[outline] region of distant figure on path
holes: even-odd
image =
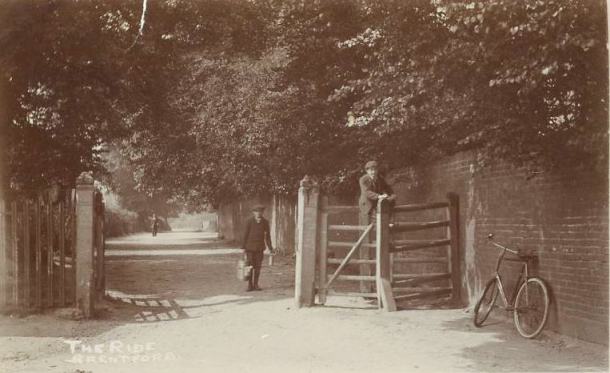
[[[156,215],[156,214],[153,213],[151,227],[152,232],[152,236],[155,237],[157,234],[160,222]]]
[[[378,163],[375,161],[370,161],[366,163],[365,168],[366,174],[360,178],[359,183],[361,192],[359,200],[359,204],[361,216],[366,219],[368,225],[376,221],[376,209],[379,200],[383,199],[387,199],[391,202],[391,206],[393,206],[395,202],[395,195],[393,190],[385,180],[385,179],[378,174]]]
[[[267,247],[272,254],[273,252],[270,235],[270,228],[268,220],[263,217],[264,206],[257,205],[252,210],[253,216],[247,220],[242,241],[242,248],[246,255],[246,265],[254,267],[248,280],[248,284],[247,291],[257,290],[261,290],[258,284],[264,252]]]

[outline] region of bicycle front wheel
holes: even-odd
[[[547,320],[549,309],[549,297],[547,287],[541,279],[537,278],[530,278],[522,284],[518,292],[515,300],[514,317],[514,323],[519,333],[526,338],[534,338],[541,332],[544,327]]]
[[[498,290],[497,279],[493,277],[486,285],[483,293],[481,297],[475,306],[474,311],[474,325],[478,327],[482,326],[483,322],[487,319],[492,310],[495,305],[496,300],[499,292]]]

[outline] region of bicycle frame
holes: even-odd
[[[526,283],[529,278],[528,264],[528,260],[518,259],[506,259],[510,261],[514,261],[523,262],[522,268],[518,278],[515,283],[515,287],[511,296],[511,300],[509,301],[505,291],[505,288],[500,275],[499,270],[502,262],[507,251],[516,255],[518,255],[518,252],[507,248],[501,245],[494,242],[490,242],[495,246],[503,250],[498,258],[496,263],[495,272],[495,277],[497,280],[498,287],[502,301],[505,309],[510,311],[514,310],[514,304],[515,300],[519,287],[525,280]],[[527,298],[527,292],[526,295]]]
[[[475,327],[481,327],[494,307],[502,308],[512,312],[515,326],[520,335],[526,338],[533,338],[539,335],[547,320],[549,309],[549,291],[543,280],[534,275],[530,277],[530,271],[529,267],[530,261],[535,262],[539,256],[509,249],[493,241],[493,234],[489,234],[488,239],[495,247],[501,250],[496,262],[494,277],[486,283],[483,293],[479,298],[474,309],[474,323]],[[515,287],[510,299],[508,298],[502,278],[499,273],[503,260],[520,262],[522,264],[521,271],[515,282]],[[498,292],[504,305],[497,304]],[[505,257],[507,252],[514,254],[517,257]]]

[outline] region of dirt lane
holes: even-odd
[[[106,266],[108,297],[101,307],[98,320],[78,321],[59,319],[53,315],[36,315],[23,318],[0,317],[0,371],[5,372],[224,372],[358,372],[595,371],[608,371],[608,349],[604,347],[549,333],[535,341],[523,340],[509,323],[498,322],[482,329],[472,327],[471,314],[463,310],[414,310],[385,314],[362,300],[331,297],[327,307],[295,309],[292,297],[294,280],[293,263],[289,258],[277,258],[273,266],[266,266],[261,277],[262,292],[244,292],[245,283],[236,280],[235,265],[239,251],[208,236],[185,233],[159,234],[157,241],[147,236],[133,236],[121,241],[110,241]]]

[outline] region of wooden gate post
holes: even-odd
[[[54,267],[53,269],[54,261],[54,240],[53,207],[54,201],[51,193],[49,193],[48,198],[48,203],[46,213],[47,214],[46,219],[47,253],[47,274],[46,272],[47,290],[48,294],[46,300],[47,298],[47,306],[52,308],[54,305],[54,285],[53,287],[54,279]]]
[[[0,195],[0,309],[4,309],[7,305],[8,301],[8,276],[7,253],[8,242],[7,217],[6,205],[1,192]]]
[[[82,311],[85,318],[89,318],[93,315],[94,305],[94,297],[95,285],[93,280],[94,269],[94,191],[93,178],[90,173],[83,172],[77,179],[76,184],[76,237],[75,254],[76,276],[76,305]]]
[[[96,290],[96,300],[101,301],[105,294],[105,250],[104,227],[104,214],[105,208],[101,193],[95,193],[95,249],[95,276],[96,282],[95,286]]]
[[[390,239],[390,229],[389,225],[390,221],[390,209],[389,200],[383,199],[378,202],[376,222],[376,282],[378,301],[383,309],[389,312],[396,311],[396,306],[392,290],[391,279],[391,264],[389,247]]]
[[[36,233],[34,242],[36,250],[35,264],[36,294],[35,292],[36,307],[39,311],[42,307],[42,228],[41,209],[42,201],[39,195],[36,199],[36,205],[34,209],[34,220],[36,227],[35,226]],[[28,242],[29,238],[29,229],[24,230],[25,242],[25,253],[29,253],[30,247]],[[24,214],[25,223],[24,227],[28,227],[29,216],[28,218],[29,212],[27,212],[29,209],[27,201],[26,201],[23,208],[27,211]],[[26,279],[30,277],[26,271]],[[26,304],[29,302],[29,298],[25,300]],[[26,256],[26,259],[29,263],[29,257]],[[25,286],[29,289],[29,284]],[[29,279],[25,281],[28,283]]]
[[[319,261],[318,288],[318,298],[319,304],[324,305],[326,301],[328,290],[326,287],[327,279],[328,244],[328,212],[325,210],[328,205],[328,196],[324,196],[320,198],[321,208],[321,212],[319,218],[319,253],[318,257]]]
[[[314,301],[316,257],[319,189],[317,184],[311,180],[308,176],[305,176],[301,182],[298,194],[298,244],[296,250],[295,289],[295,298],[296,306],[300,308],[304,306],[308,307],[313,305]]]
[[[60,260],[59,267],[59,298],[60,306],[64,307],[66,302],[65,291],[65,246],[66,242],[65,237],[66,230],[65,225],[66,218],[65,207],[65,196],[62,192],[61,198],[59,204],[59,240],[58,238]]]
[[[450,241],[450,249],[449,271],[451,275],[452,290],[451,295],[451,301],[456,304],[460,303],[461,299],[460,291],[461,291],[460,255],[459,244],[459,196],[455,193],[447,193],[447,198],[449,202],[448,213],[448,219],[450,222],[448,233],[448,238]]]
[[[19,269],[18,231],[18,207],[16,201],[11,201],[11,238],[10,242],[11,260],[11,274],[10,278],[11,282],[11,302],[13,306],[17,308],[19,305],[19,281],[20,273]]]

